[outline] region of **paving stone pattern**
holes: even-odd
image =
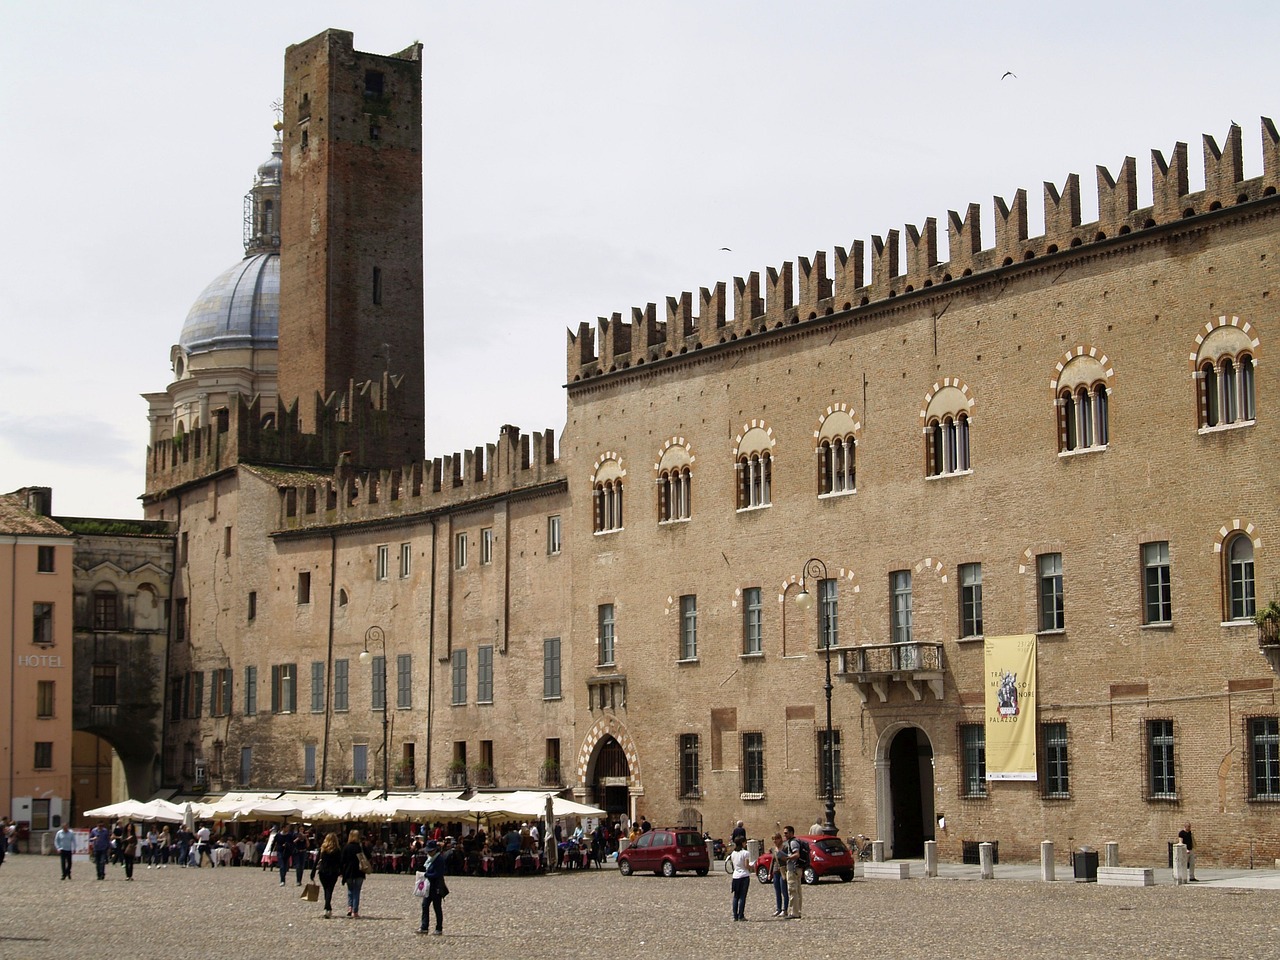
[[[620,876],[614,869],[520,878],[451,878],[443,937],[416,935],[420,907],[409,876],[374,875],[365,882],[361,920],[323,919],[319,905],[300,900],[293,882],[280,888],[277,875],[250,868],[136,870],[134,883],[126,883],[120,867],[110,867],[107,881],[95,881],[92,864],[76,863],[71,882],[61,882],[55,857],[10,856],[0,869],[0,958],[25,960],[230,958],[234,960],[433,956],[533,960],[540,958],[689,957],[886,957],[990,960],[993,955],[1015,955],[1021,960],[1080,958],[1275,958],[1280,927],[1280,890],[1160,885],[1145,889],[1059,882],[926,880],[826,883],[806,889],[802,921],[774,920],[772,888],[753,883],[747,902],[748,923],[731,922],[729,880],[718,868],[706,877]],[[334,896],[345,913],[345,892],[340,885]]]

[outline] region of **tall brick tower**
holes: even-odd
[[[422,95],[421,43],[386,57],[354,50],[351,32],[331,29],[287,49],[285,62],[278,395],[287,406],[297,401],[303,431],[315,430],[323,401],[360,395],[389,411],[389,429],[382,439],[364,438],[356,455],[362,466],[400,464],[423,460],[425,447],[423,304]]]

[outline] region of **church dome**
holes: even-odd
[[[188,355],[213,350],[244,348],[276,349],[278,340],[280,274],[278,254],[273,252],[248,256],[221,274],[210,283],[190,309],[182,329],[179,345]]]

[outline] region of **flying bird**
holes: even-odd
[[[732,252],[730,247],[725,246],[720,248],[721,251],[725,251]]]
[[[1017,75],[1011,71],[1007,71],[1002,75],[1001,80],[1006,78],[1011,77],[1017,78]]]

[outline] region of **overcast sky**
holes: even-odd
[[[241,258],[242,199],[272,144],[272,102],[282,95],[283,49],[330,27],[351,30],[358,50],[385,54],[424,43],[425,249],[427,452],[432,457],[494,441],[504,422],[529,430],[564,429],[565,329],[654,301],[663,320],[666,296],[724,281],[936,216],[944,260],[946,211],[981,203],[984,242],[993,239],[992,197],[1027,188],[1032,235],[1042,232],[1042,183],[1081,174],[1085,222],[1096,217],[1095,164],[1116,172],[1127,154],[1137,157],[1140,205],[1150,202],[1150,151],[1189,142],[1192,190],[1202,188],[1201,133],[1223,140],[1233,119],[1243,125],[1246,178],[1261,173],[1259,116],[1280,114],[1276,63],[1280,5],[1274,2],[1032,3],[697,2],[325,2],[117,3],[13,0],[0,10],[0,50],[8,80],[0,89],[0,333],[0,492],[26,485],[52,485],[56,514],[139,517],[148,424],[141,393],[163,390],[170,380],[169,353],[192,303],[210,280]]]

